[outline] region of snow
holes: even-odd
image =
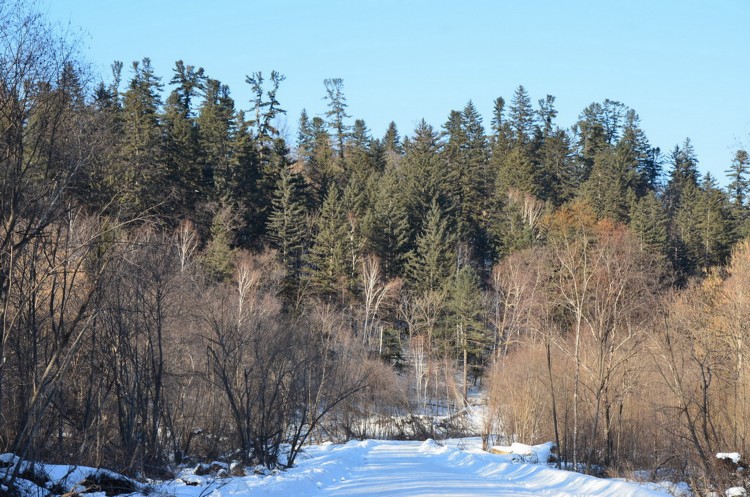
[[[716,458],[721,459],[726,459],[730,460],[735,464],[739,464],[741,457],[740,453],[734,452],[732,453],[718,453],[716,454]]]
[[[514,462],[543,463],[551,462],[556,460],[556,448],[554,443],[550,442],[533,446],[520,443],[514,443],[509,446],[493,446],[490,451],[497,454],[506,454],[511,455]]]
[[[437,441],[431,439],[424,441],[352,441],[343,445],[325,444],[309,447],[298,457],[298,465],[290,470],[261,473],[248,472],[249,476],[232,477],[200,476],[194,474],[195,469],[185,469],[173,480],[153,484],[148,487],[106,470],[62,465],[44,465],[41,469],[65,491],[86,491],[80,485],[83,480],[97,476],[129,481],[138,491],[134,497],[144,494],[184,497],[314,496],[319,497],[400,497],[541,496],[668,497],[674,489],[664,484],[643,484],[611,479],[601,479],[572,472],[555,469],[547,464],[531,464],[528,460],[541,460],[552,454],[553,444],[531,446],[516,444],[508,447],[520,453],[495,454],[482,451],[480,438]],[[25,480],[18,480],[22,496],[48,497],[49,491]],[[103,493],[85,495],[92,497],[105,497]]]
[[[460,443],[443,444],[430,440],[422,442],[380,441],[369,440],[341,445],[328,444],[309,448],[306,454],[300,457],[296,468],[266,476],[252,476],[227,479],[204,480],[200,486],[190,486],[183,482],[190,478],[189,473],[157,490],[178,497],[235,497],[247,495],[336,497],[341,496],[402,497],[453,496],[553,496],[567,497],[578,496],[665,497],[670,495],[665,490],[629,482],[600,479],[571,472],[558,470],[540,464],[514,463],[511,455],[490,454],[474,448],[459,449]]]
[[[742,487],[731,487],[725,491],[726,496],[729,497],[742,497],[746,496],[746,490]]]

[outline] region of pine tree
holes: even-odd
[[[395,122],[391,121],[389,124],[385,134],[382,141],[386,152],[391,152],[399,155],[403,154],[403,148],[399,134]]]
[[[670,155],[670,161],[672,168],[665,193],[668,211],[672,213],[678,210],[685,190],[688,186],[698,187],[700,179],[700,175],[698,171],[698,161],[689,138],[684,141],[683,147],[675,146]]]
[[[486,346],[488,339],[482,319],[482,299],[479,284],[479,279],[471,266],[466,265],[458,269],[451,279],[448,289],[447,312],[444,325],[444,341],[451,345],[463,366],[463,396],[466,401],[468,392],[468,370],[470,361],[474,365],[475,371],[474,376],[478,375],[478,371],[481,367],[483,352]]]
[[[328,102],[328,110],[325,117],[329,119],[328,123],[330,127],[334,132],[338,157],[343,160],[344,155],[344,145],[347,134],[348,127],[343,121],[351,116],[345,113],[347,108],[346,99],[343,93],[343,79],[339,78],[325,79],[324,81],[326,92],[325,100]]]
[[[730,183],[727,187],[736,228],[735,229],[735,238],[740,239],[750,236],[750,207],[748,204],[748,188],[750,188],[750,180],[747,175],[750,174],[750,158],[745,150],[740,149],[735,154],[730,168],[725,172]]]
[[[658,188],[661,175],[661,165],[658,160],[659,150],[651,147],[647,138],[640,126],[640,118],[634,110],[630,109],[625,113],[625,122],[622,133],[622,137],[618,144],[619,148],[627,151],[631,159],[637,161],[637,174],[638,172],[637,184],[632,185],[636,188],[638,196],[640,197],[646,194],[646,190],[655,190]]]
[[[349,278],[347,259],[347,250],[346,243],[349,231],[345,211],[336,186],[332,186],[327,193],[316,222],[316,233],[307,258],[307,278],[314,292],[327,299],[338,297],[343,300],[346,296]]]
[[[529,154],[533,138],[536,121],[536,115],[533,109],[529,95],[523,86],[519,86],[515,92],[509,110],[509,123],[512,133],[513,146],[524,150]]]
[[[442,151],[443,159],[446,163],[447,184],[450,194],[457,235],[460,241],[465,242],[476,250],[475,256],[479,260],[485,260],[489,252],[485,228],[485,214],[487,207],[489,188],[488,158],[489,154],[487,138],[484,133],[481,117],[470,100],[462,112],[455,111],[451,113],[448,121],[444,126],[447,139]]]
[[[169,83],[178,85],[170,94],[165,105],[164,124],[166,159],[170,199],[169,211],[178,217],[184,217],[195,210],[195,206],[202,183],[202,172],[199,160],[198,130],[192,111],[191,101],[203,88],[204,77],[202,68],[196,69],[191,65],[186,66],[181,60],[176,62],[173,79]]]
[[[413,248],[410,244],[410,237],[412,230],[409,224],[409,218],[407,200],[403,194],[403,186],[401,178],[395,170],[388,169],[377,184],[369,215],[366,221],[369,225],[366,230],[368,235],[367,250],[375,254],[380,258],[385,278],[391,279],[402,274],[407,253]]]
[[[366,188],[369,178],[378,170],[377,165],[371,149],[373,142],[368,129],[364,120],[356,119],[351,134],[346,144],[345,165],[345,175],[347,184],[357,189],[358,195],[362,194]]]
[[[230,279],[233,271],[233,263],[232,234],[237,214],[229,207],[224,205],[219,207],[213,217],[210,229],[210,233],[211,237],[206,246],[203,256],[203,264],[209,275],[214,281],[226,281]]]
[[[750,173],[750,158],[745,150],[740,149],[736,152],[729,169],[725,171],[727,178],[730,182],[727,187],[731,201],[735,209],[740,210],[745,208],[748,194],[748,190],[750,183],[748,176]]]
[[[447,279],[453,272],[455,265],[455,258],[453,249],[455,242],[453,233],[449,230],[448,223],[437,201],[433,200],[430,210],[425,219],[422,230],[417,238],[415,250],[410,253],[407,260],[406,271],[413,286],[419,291],[434,291],[443,288]]]
[[[539,163],[538,177],[536,181],[538,185],[538,193],[541,200],[548,201],[555,206],[559,206],[573,198],[580,185],[576,174],[575,165],[570,136],[565,130],[557,128],[545,137],[538,151]]]
[[[495,193],[496,197],[503,198],[509,190],[516,190],[536,196],[538,194],[539,184],[536,168],[534,164],[525,152],[520,147],[514,147],[505,156],[499,166],[495,189]]]
[[[205,92],[197,120],[199,141],[202,157],[202,182],[201,195],[202,199],[217,202],[231,195],[235,167],[235,156],[233,152],[233,146],[236,139],[237,125],[234,100],[230,96],[229,88],[214,79],[207,79],[205,86]]]
[[[132,216],[157,207],[163,200],[167,180],[161,124],[159,116],[161,105],[160,93],[162,86],[159,78],[155,75],[149,59],[145,58],[141,63],[134,62],[132,67],[134,74],[123,97],[123,108],[122,113],[124,137],[120,154],[120,159],[124,166],[122,172],[117,172],[109,178],[110,183],[122,192],[120,205],[126,216]]]
[[[630,199],[637,199],[642,185],[641,178],[638,172],[638,163],[627,143],[620,142],[617,146],[604,149],[596,155],[591,173],[588,179],[581,189],[581,195],[593,208],[599,218],[607,217],[620,222],[627,222],[630,208]]]
[[[292,173],[288,168],[284,168],[281,173],[273,196],[271,213],[268,218],[267,230],[272,247],[276,249],[280,260],[286,271],[284,290],[288,297],[292,296],[298,287],[302,266],[302,257],[307,241],[307,215],[303,194],[302,196],[303,186],[300,178]]]
[[[406,199],[409,218],[409,226],[413,229],[409,239],[413,245],[419,229],[424,223],[433,202],[437,201],[443,210],[448,211],[451,207],[445,160],[440,159],[440,150],[441,144],[438,136],[432,127],[422,120],[415,129],[414,136],[405,143],[405,154],[402,165],[402,194]]]
[[[632,204],[630,216],[630,227],[638,237],[643,247],[650,253],[666,257],[669,252],[669,242],[668,221],[667,214],[662,204],[654,191],[649,191],[646,195]]]
[[[718,185],[710,174],[706,174],[701,185],[702,194],[698,212],[699,216],[697,224],[701,234],[701,264],[704,269],[725,264],[731,252],[731,248],[734,241],[734,228],[731,216],[731,207],[726,194]]]

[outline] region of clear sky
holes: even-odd
[[[502,95],[508,102],[518,84],[525,86],[534,102],[548,94],[555,95],[560,127],[570,127],[587,104],[607,98],[620,101],[637,111],[651,143],[666,152],[690,136],[703,172],[710,171],[724,183],[723,175],[737,147],[750,147],[750,0],[621,0],[617,1],[507,0],[294,0],[180,0],[40,0],[50,20],[83,30],[83,56],[106,81],[112,60],[133,61],[149,56],[156,71],[167,82],[177,59],[205,68],[207,75],[229,85],[239,108],[248,108],[249,92],[243,78],[252,72],[277,70],[287,77],[277,96],[287,112],[288,132],[293,140],[300,111],[305,107],[311,116],[325,113],[323,79],[342,77],[351,116],[365,119],[374,136],[382,136],[389,121],[395,120],[401,135],[410,134],[421,117],[438,129],[453,109],[459,110],[472,99],[489,127],[493,99]]]

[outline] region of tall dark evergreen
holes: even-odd
[[[442,154],[446,163],[448,184],[456,227],[456,232],[460,241],[467,243],[475,252],[474,257],[479,260],[487,260],[489,248],[485,231],[487,206],[491,183],[489,171],[489,145],[485,135],[481,117],[471,100],[461,112],[452,112],[448,121],[444,126],[447,139],[443,147]]]
[[[123,138],[120,159],[123,168],[109,180],[121,191],[121,208],[128,217],[161,208],[164,198],[164,193],[167,189],[167,176],[160,113],[162,103],[160,94],[162,87],[161,78],[155,75],[150,59],[146,58],[141,62],[132,62],[133,75],[123,96],[122,120],[123,124]]]
[[[409,254],[406,267],[406,272],[413,287],[419,291],[435,291],[443,288],[448,278],[453,274],[456,263],[454,250],[455,244],[455,236],[449,227],[448,222],[438,202],[433,201],[417,239],[415,249]]]
[[[432,204],[436,201],[446,210],[450,209],[450,198],[446,164],[440,157],[441,142],[438,135],[431,126],[422,120],[415,129],[414,134],[405,145],[405,154],[402,165],[403,177],[402,195],[406,198],[409,218],[409,226],[413,229],[409,239],[413,243],[419,230],[431,209]]]
[[[736,152],[729,169],[725,171],[729,183],[727,187],[731,202],[736,209],[742,209],[747,206],[748,190],[750,187],[750,157],[745,150],[741,149]]]
[[[236,158],[234,152],[234,144],[238,128],[236,118],[234,101],[227,86],[214,79],[207,79],[203,101],[200,107],[197,120],[199,132],[199,142],[201,150],[203,186],[200,190],[201,198],[207,201],[218,202],[223,198],[230,196],[232,192],[236,167]]]
[[[382,140],[384,147],[387,152],[391,152],[399,155],[403,153],[403,148],[398,130],[395,122],[391,121],[388,126],[385,134]]]
[[[298,288],[302,267],[302,257],[307,244],[308,226],[308,218],[303,191],[304,186],[300,177],[291,172],[288,168],[283,168],[281,172],[274,192],[271,211],[268,218],[267,231],[273,248],[277,249],[279,258],[285,270],[284,291],[290,299],[295,294]]]
[[[367,249],[380,257],[385,277],[389,279],[402,275],[407,253],[413,248],[410,244],[412,229],[409,224],[410,220],[408,208],[408,200],[403,194],[403,181],[398,171],[388,168],[377,183],[370,208],[369,216],[367,220],[369,237]]]
[[[651,147],[647,137],[640,127],[640,118],[634,110],[628,109],[625,115],[625,120],[621,138],[618,145],[624,154],[628,154],[628,160],[634,160],[637,164],[636,172],[631,173],[633,180],[632,188],[634,187],[639,197],[645,195],[646,190],[655,190],[659,188],[662,171],[659,159],[659,149]],[[638,177],[634,176],[637,171]]]
[[[447,308],[442,334],[443,342],[451,348],[463,371],[462,388],[464,400],[468,398],[469,372],[470,366],[475,377],[479,375],[482,365],[484,352],[488,344],[488,335],[484,324],[481,292],[479,278],[469,265],[458,268],[447,286],[448,291]]]
[[[516,89],[509,108],[509,125],[512,131],[512,138],[514,146],[530,153],[530,148],[534,136],[534,132],[536,124],[536,114],[533,109],[530,98],[526,90],[522,85]]]
[[[306,276],[313,292],[325,299],[342,301],[346,298],[349,287],[349,270],[346,241],[349,229],[345,210],[338,188],[334,185],[328,191],[319,212],[315,227],[315,233],[312,245],[307,255],[307,261]]]
[[[691,142],[688,137],[684,142],[682,147],[676,145],[670,154],[669,159],[672,168],[669,174],[669,179],[667,184],[665,193],[668,209],[672,212],[679,208],[683,196],[687,187],[697,187],[700,180],[700,175],[698,171],[698,162]]]
[[[164,116],[165,151],[168,172],[169,198],[168,205],[170,213],[178,217],[184,217],[194,211],[203,181],[197,123],[193,114],[192,101],[204,88],[204,76],[202,68],[186,65],[181,60],[176,62],[173,78],[169,83],[177,85],[166,101]]]
[[[741,239],[750,236],[750,206],[748,202],[748,196],[750,189],[750,157],[745,150],[741,149],[736,152],[729,169],[725,171],[729,183],[726,188],[728,192],[735,224],[736,238]]]
[[[346,113],[347,104],[345,96],[343,92],[343,79],[339,78],[325,79],[324,84],[326,91],[325,101],[327,101],[328,109],[326,113],[328,124],[334,135],[336,146],[336,152],[341,160],[344,156],[344,145],[349,127],[345,123],[345,119],[352,117]]]
[[[638,237],[643,247],[651,253],[666,258],[669,254],[669,221],[666,210],[654,191],[650,191],[632,205],[630,215],[630,227]]]

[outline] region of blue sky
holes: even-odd
[[[452,109],[461,109],[472,99],[489,127],[493,99],[501,95],[509,102],[517,85],[524,84],[534,102],[548,94],[555,95],[560,127],[570,127],[586,105],[609,97],[635,109],[652,144],[667,152],[690,136],[703,172],[709,171],[721,180],[737,147],[750,147],[750,27],[750,0],[521,1],[325,0],[208,1],[134,0],[117,2],[98,0],[41,0],[49,19],[83,30],[82,54],[106,80],[112,60],[124,60],[128,79],[130,62],[149,56],[158,74],[168,81],[176,60],[206,68],[206,74],[229,85],[239,108],[249,108],[249,94],[244,75],[274,69],[287,76],[277,96],[288,113],[288,133],[293,140],[300,111],[305,107],[310,115],[322,115],[325,110],[323,79],[342,77],[351,116],[365,119],[374,136],[382,136],[389,121],[396,121],[402,135],[410,134],[421,117],[439,129]]]

